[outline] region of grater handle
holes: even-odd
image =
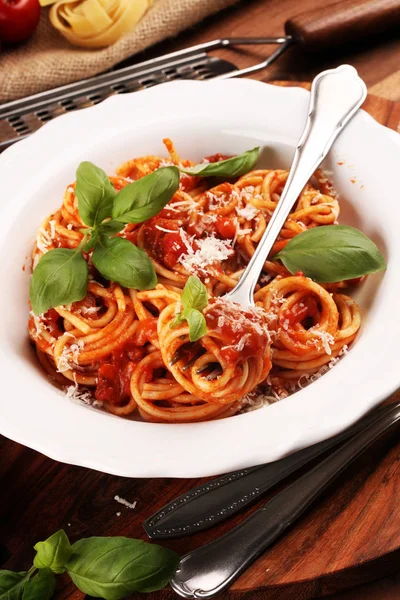
[[[315,10],[304,12],[288,20],[285,24],[285,32],[295,40],[310,49],[329,48],[335,46],[343,46],[384,33],[394,30],[400,26],[400,0],[342,0],[332,5],[325,5]]]

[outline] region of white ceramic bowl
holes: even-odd
[[[363,328],[354,346],[335,368],[307,388],[276,404],[253,412],[217,421],[194,424],[155,424],[126,420],[95,409],[73,403],[50,383],[42,372],[28,343],[27,326],[29,274],[21,269],[31,248],[40,220],[60,205],[65,186],[74,180],[75,170],[81,160],[91,160],[112,174],[119,163],[135,156],[164,153],[161,138],[171,136],[181,156],[196,160],[216,152],[235,154],[259,145],[265,148],[261,156],[260,165],[287,168],[306,119],[309,93],[301,89],[276,87],[251,80],[203,81],[182,81],[165,84],[141,92],[113,97],[94,107],[67,114],[50,122],[28,139],[13,146],[0,156],[1,205],[0,210],[0,315],[0,379],[2,383],[0,406],[0,433],[58,460],[124,476],[147,477],[192,477],[210,475],[273,460],[335,434],[352,423],[396,389],[400,382],[397,347],[400,334],[400,321],[398,317],[400,246],[398,230],[398,182],[400,159],[400,136],[379,125],[366,112],[360,112],[336,142],[325,165],[332,172],[335,186],[342,196],[341,222],[359,227],[378,244],[388,260],[386,273],[369,277],[357,294],[363,316]]]

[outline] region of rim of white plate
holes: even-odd
[[[262,409],[222,420],[192,424],[152,424],[122,419],[97,410],[68,402],[34,366],[22,372],[18,352],[8,339],[10,327],[20,327],[19,319],[27,319],[27,310],[14,315],[14,270],[20,278],[20,264],[9,264],[5,259],[0,267],[0,278],[8,289],[0,289],[0,308],[7,316],[0,330],[0,370],[4,392],[0,407],[0,433],[60,461],[123,476],[140,477],[193,477],[211,475],[277,459],[341,431],[395,390],[400,383],[395,361],[396,339],[400,334],[400,323],[393,319],[399,285],[394,263],[400,259],[400,249],[390,217],[384,215],[380,223],[377,208],[370,203],[367,209],[376,211],[378,237],[384,239],[389,260],[387,273],[371,277],[368,290],[374,290],[374,302],[362,335],[355,346],[336,367],[307,388],[284,400]],[[0,209],[0,250],[4,256],[21,256],[21,262],[30,249],[13,241],[23,206],[30,211],[29,197],[32,190],[45,189],[47,180],[65,164],[78,164],[85,153],[105,152],[109,143],[113,148],[131,127],[142,140],[148,131],[159,129],[160,135],[174,137],[174,128],[196,123],[194,141],[202,135],[200,123],[204,120],[205,135],[215,134],[210,140],[215,144],[220,136],[233,132],[235,139],[263,137],[266,141],[273,131],[275,140],[294,144],[305,122],[309,93],[303,89],[277,87],[252,80],[176,81],[139,92],[112,97],[93,107],[64,115],[48,123],[29,138],[6,150],[0,157],[0,173],[3,197],[13,199]],[[335,144],[332,157],[348,152],[350,159],[360,156],[359,172],[372,196],[381,189],[383,200],[394,207],[393,189],[400,152],[400,136],[377,123],[361,110]],[[386,179],[379,184],[370,172],[386,170]],[[37,221],[28,226],[35,232],[41,217],[39,208]],[[15,292],[15,302],[21,302],[22,292]],[[19,352],[24,352],[25,339],[20,342]],[[35,403],[25,392],[31,388]],[[133,114],[139,122],[130,124]],[[55,198],[52,205],[57,206],[61,199]],[[127,149],[126,160],[132,157]]]

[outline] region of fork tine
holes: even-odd
[[[217,368],[208,375],[207,374],[206,379],[207,381],[211,381],[219,377],[222,373],[222,368]]]
[[[188,370],[197,360],[199,358],[204,354],[204,350],[202,347],[187,363],[181,370],[184,371]]]
[[[184,355],[184,351],[182,345],[174,354],[169,362],[169,366],[173,366],[174,365],[182,359]]]

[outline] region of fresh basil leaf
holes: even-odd
[[[207,333],[206,321],[204,316],[199,310],[192,308],[185,308],[182,314],[188,322],[189,326],[189,338],[191,342],[197,341]]]
[[[58,248],[49,251],[42,256],[33,273],[30,286],[30,298],[33,312],[38,315],[46,311],[51,308],[83,299],[87,293],[88,273],[88,266],[82,255],[80,250]]]
[[[331,225],[318,227],[305,231],[292,238],[289,242],[274,258],[279,258],[290,272],[303,271],[305,275],[316,281],[323,283],[339,281],[356,278],[386,269],[385,260],[375,244],[364,234],[355,228],[343,225]]]
[[[50,568],[53,573],[60,574],[65,571],[65,566],[69,559],[72,553],[72,547],[64,530],[60,530],[44,541],[37,543],[34,547],[36,554],[34,560],[34,566],[39,569],[46,568]]]
[[[179,556],[174,552],[164,547],[125,537],[92,537],[77,541],[73,546],[74,552],[67,565],[67,572],[75,584],[82,592],[95,597],[100,597],[106,600],[118,600],[134,592],[151,592],[165,587],[174,574],[179,564]]]
[[[107,235],[111,236],[114,235],[124,229],[125,225],[124,223],[111,219],[112,220],[105,221],[98,227],[98,231],[100,235]]]
[[[112,218],[123,223],[140,223],[158,214],[171,199],[179,187],[179,171],[177,167],[172,166],[158,169],[152,173],[141,178],[123,188],[118,194],[113,207]]]
[[[183,308],[193,308],[201,311],[207,306],[208,302],[208,296],[207,289],[197,276],[190,276],[187,281],[183,290],[181,298],[181,301]]]
[[[78,167],[76,174],[76,181],[75,194],[78,199],[78,208],[79,214],[82,220],[86,225],[93,226],[99,224],[106,218],[111,216],[114,200],[117,194],[113,186],[105,172],[100,168],[88,161],[83,161]]]
[[[28,579],[29,575],[27,572],[23,572],[19,573],[11,571],[5,570],[0,570],[0,600],[21,600],[24,587]]]
[[[53,597],[56,585],[56,580],[54,575],[49,568],[43,568],[31,579],[27,581],[23,589],[22,600],[49,600]]]
[[[154,288],[157,282],[156,274],[152,263],[150,259],[144,251],[138,248],[128,240],[119,237],[109,238],[102,236],[92,254],[92,262],[101,274],[110,281],[114,281],[127,288],[133,288],[141,290]]]
[[[181,171],[187,174],[203,177],[209,177],[213,176],[220,177],[238,177],[250,171],[254,166],[258,158],[259,151],[259,147],[257,147],[252,150],[247,151],[240,155],[227,159],[213,163],[202,163],[189,168],[184,168],[180,167]]]

